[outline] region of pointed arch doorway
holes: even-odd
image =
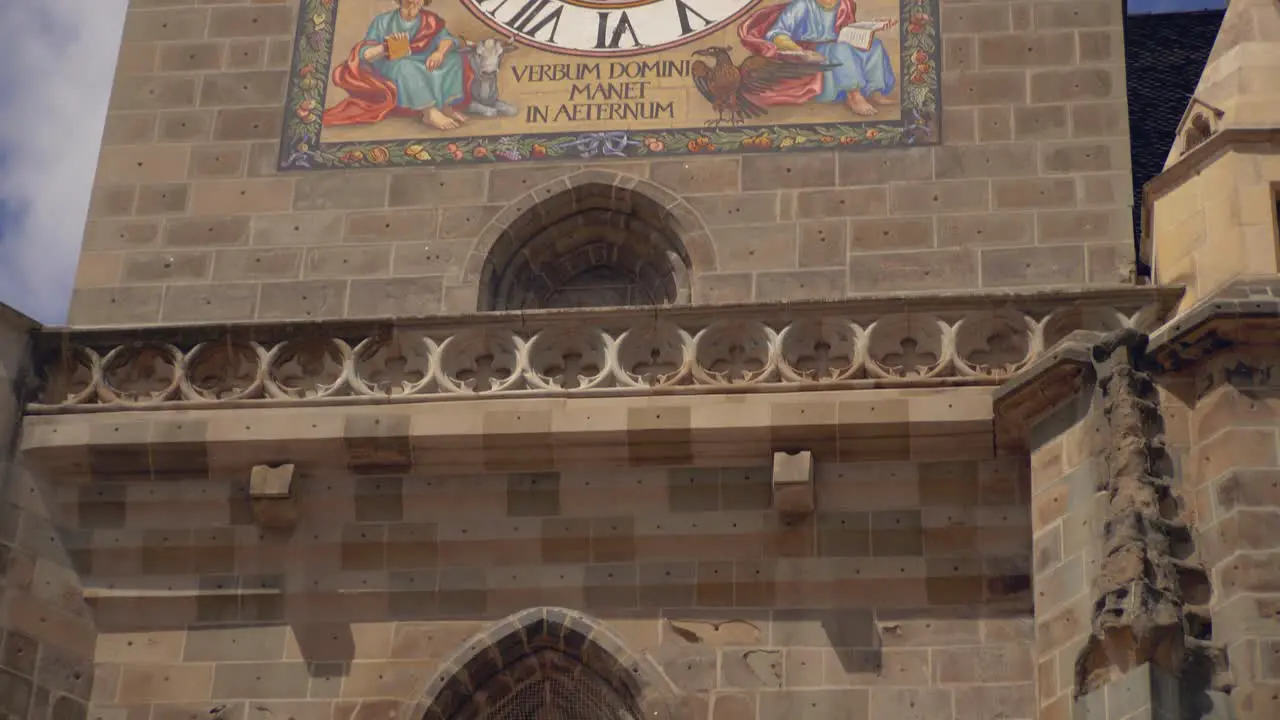
[[[542,651],[521,661],[531,667],[521,669],[510,668],[513,674],[530,676],[520,686],[511,688],[503,681],[498,689],[501,698],[486,707],[488,696],[477,704],[476,720],[639,720],[630,701],[584,666],[554,651]],[[464,708],[463,717],[471,717]],[[483,687],[479,694],[488,694]]]
[[[652,662],[630,652],[612,632],[597,619],[566,608],[543,607],[522,611],[493,624],[488,631],[474,637],[447,661],[424,693],[424,703],[410,716],[424,720],[673,720],[671,691]]]

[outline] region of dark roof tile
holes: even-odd
[[[1135,244],[1140,236],[1141,191],[1144,185],[1162,171],[1174,139],[1178,124],[1197,86],[1224,15],[1222,10],[1127,16],[1125,25],[1127,89],[1133,175]]]

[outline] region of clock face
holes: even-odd
[[[560,54],[615,57],[643,54],[681,45],[710,34],[734,22],[762,0],[459,0],[468,10],[495,30],[522,43]]]

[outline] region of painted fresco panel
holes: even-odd
[[[522,161],[542,158],[662,156],[735,152],[788,152],[837,146],[849,149],[937,143],[939,135],[937,0],[553,0],[302,0],[281,157],[281,169],[418,165]]]

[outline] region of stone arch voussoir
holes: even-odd
[[[475,308],[482,306],[481,293],[490,292],[483,282],[496,249],[515,244],[549,226],[584,210],[596,208],[633,213],[655,227],[663,227],[679,245],[687,267],[677,269],[683,281],[690,284],[690,297],[696,296],[691,286],[697,276],[717,269],[717,257],[711,236],[698,212],[677,194],[651,181],[632,175],[601,169],[585,169],[549,182],[533,189],[511,202],[488,223],[474,242],[458,277],[451,282],[467,295],[457,299],[457,305]]]
[[[493,685],[510,668],[518,668],[522,662],[540,652],[562,653],[568,662],[592,674],[632,704],[637,717],[647,720],[684,720],[676,715],[676,694],[659,669],[649,660],[630,651],[619,637],[597,619],[573,610],[554,607],[537,607],[518,612],[495,623],[483,632],[471,638],[442,664],[406,720],[450,720],[465,713],[475,692]]]

